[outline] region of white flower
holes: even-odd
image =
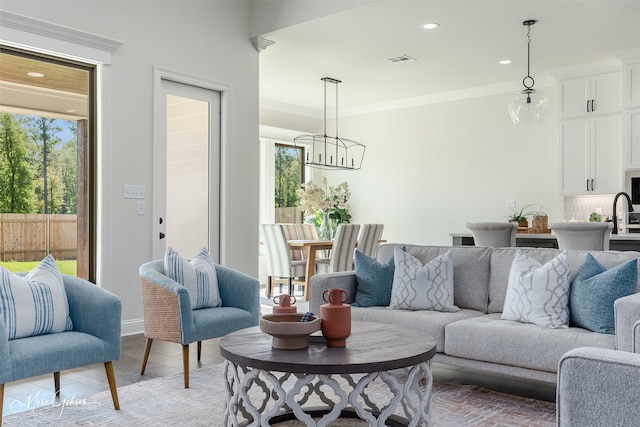
[[[310,181],[305,184],[303,189],[297,190],[300,197],[300,208],[307,213],[311,212],[315,213],[316,210],[327,211],[338,209],[344,209],[348,210],[350,206],[347,202],[351,194],[350,194],[347,182],[343,182],[336,187],[329,186],[326,176],[323,178],[320,186]]]

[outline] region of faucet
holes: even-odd
[[[617,201],[620,196],[624,196],[627,200],[628,206],[628,212],[632,212],[634,211],[631,200],[630,196],[625,192],[620,192],[615,195],[613,203],[613,215],[612,219],[613,225],[612,234],[618,234],[617,215],[616,204],[617,206]]]

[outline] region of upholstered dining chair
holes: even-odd
[[[264,243],[265,247],[267,274],[266,295],[268,299],[272,296],[273,290],[274,280],[286,280],[289,287],[289,293],[293,295],[293,289],[294,285],[306,286],[304,279],[305,275],[306,261],[301,259],[297,260],[292,259],[288,244],[286,235],[282,224],[260,224],[260,230],[261,238]]]
[[[384,228],[384,224],[362,224],[357,240],[357,247],[360,252],[369,257],[375,259],[377,255],[379,244]]]
[[[557,237],[559,249],[573,249],[593,251],[598,251],[609,250],[611,232],[614,224],[610,222],[565,222],[563,223],[555,223],[549,224],[549,227]]]
[[[289,240],[302,239],[304,238],[299,236],[299,229],[298,224],[292,223],[281,223],[281,225],[285,234],[286,239]],[[298,250],[294,250],[290,249],[291,259],[294,260],[299,260],[303,259],[304,251]]]
[[[516,246],[516,235],[518,223],[502,222],[469,222],[465,225],[473,234],[475,246],[484,247],[511,247]]]
[[[354,269],[353,258],[357,242],[358,235],[361,225],[359,224],[339,224],[337,228],[329,259],[320,259],[316,260],[316,271],[319,273],[324,273],[346,271],[350,271]]]
[[[258,325],[260,312],[260,285],[258,280],[228,267],[215,264],[215,271],[220,299],[223,303],[220,307],[192,309],[190,294],[186,287],[166,276],[164,269],[164,260],[156,260],[140,265],[139,272],[141,281],[144,328],[144,334],[147,339],[140,375],[144,374],[153,341],[160,340],[182,344],[184,387],[189,389],[189,345],[197,341],[197,360],[201,361],[201,341],[223,336],[234,331]]]

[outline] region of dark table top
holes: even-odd
[[[431,359],[436,351],[436,342],[428,335],[418,331],[404,329],[393,325],[367,322],[352,322],[352,330],[345,347],[328,347],[320,332],[309,336],[309,348],[297,350],[273,349],[271,345],[273,338],[256,327],[246,329],[229,334],[220,339],[220,352],[225,359],[242,366],[280,372],[315,374],[346,374],[380,372],[419,364]]]

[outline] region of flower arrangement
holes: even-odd
[[[300,198],[300,209],[304,211],[306,215],[312,214],[316,223],[322,220],[322,212],[328,213],[329,217],[337,224],[342,223],[349,223],[351,216],[348,212],[350,207],[348,201],[351,195],[347,182],[340,183],[337,187],[329,186],[327,178],[323,177],[320,185],[314,183],[310,181],[304,184],[303,188],[298,190],[298,195]]]

